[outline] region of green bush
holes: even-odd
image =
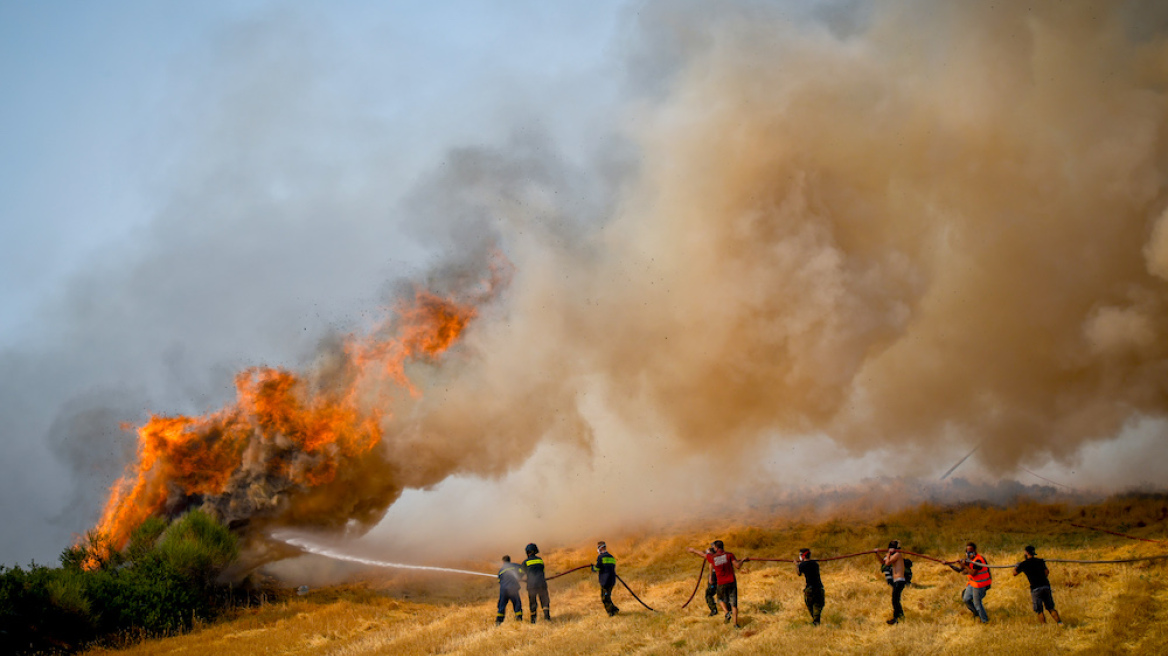
[[[176,570],[192,580],[210,584],[213,578],[238,556],[238,545],[234,535],[209,515],[200,511],[194,511],[187,514],[166,529],[156,550],[157,554]]]
[[[85,570],[93,554],[108,553],[100,536],[90,535],[85,543],[63,550],[60,569],[31,565],[28,569],[0,567],[0,652],[70,651],[105,635],[137,630],[152,634],[170,634],[189,628],[195,618],[211,619],[218,610],[216,600],[222,597],[215,577],[239,555],[236,538],[210,515],[194,510],[168,525],[162,518],[150,518],[135,530],[126,548],[105,558],[97,568]]]

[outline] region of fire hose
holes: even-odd
[[[1120,564],[1149,561],[1168,559],[1168,554],[1163,554],[1154,556],[1125,559],[1105,560],[1081,560],[1059,559],[1044,559],[1045,562],[1050,563],[1089,564]],[[980,567],[995,569],[1013,569],[1018,565],[993,565],[978,563]],[[959,560],[949,564],[965,563],[969,561]]]
[[[1044,559],[1044,562],[1078,564],[1120,564],[1168,559],[1168,554],[1126,559],[1102,560]],[[968,564],[970,561],[963,559],[947,561],[923,554],[902,550],[897,551],[903,554],[923,558],[944,565]],[[861,556],[865,554],[887,552],[887,549],[876,549],[874,550],[818,559],[819,562],[844,559]],[[790,559],[748,558],[743,559],[743,561],[796,562]],[[978,563],[980,567],[998,569],[1014,568],[1018,565],[993,565]]]
[[[1164,541],[1138,537],[1095,527],[1076,524],[1071,522],[1066,522],[1070,525],[1079,528],[1098,531],[1130,539],[1158,543],[1162,543]]]
[[[617,579],[633,597],[637,601],[643,606],[649,610],[653,612],[659,612],[649,606],[636,595],[622,578],[618,575],[615,575]]]
[[[831,561],[851,558],[871,554],[876,554],[887,551],[887,549],[877,549],[873,550],[822,558],[814,559],[819,562]],[[791,559],[765,558],[746,557],[742,562],[753,561],[776,562],[783,562],[794,563],[798,561]],[[937,562],[943,564],[950,564],[949,562],[926,555],[902,550],[897,550],[902,554],[914,556]]]
[[[693,592],[687,600],[681,607],[682,609],[686,608],[696,595],[696,593],[700,587],[704,577],[704,573],[706,565],[706,560],[703,559],[701,568],[698,579]]]
[[[565,575],[582,569],[589,568],[593,565],[590,564],[586,564],[554,575],[546,578],[546,580],[550,580],[561,577]]]
[[[654,612],[658,612],[647,604],[637,596],[622,578],[617,574],[617,579],[633,597],[636,601],[649,610]],[[579,570],[592,567],[592,564],[587,564],[547,577],[547,580],[551,580]]]

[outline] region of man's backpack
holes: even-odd
[[[911,584],[913,576],[912,567],[913,563],[910,559],[906,558],[904,560],[904,572],[906,585]],[[894,584],[893,574],[891,566],[885,564],[881,569],[886,579],[887,584],[891,586]]]

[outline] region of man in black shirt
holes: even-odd
[[[804,601],[812,619],[812,626],[820,625],[821,614],[825,604],[825,591],[820,576],[819,565],[817,561],[811,559],[811,553],[809,549],[805,548],[800,550],[797,565],[797,574],[805,578]]]
[[[1024,560],[1015,567],[1012,575],[1026,574],[1030,585],[1033,609],[1042,623],[1046,623],[1044,608],[1049,612],[1058,625],[1062,625],[1061,619],[1055,607],[1049,580],[1049,571],[1044,560],[1037,557],[1035,547],[1031,546],[1025,546]]]

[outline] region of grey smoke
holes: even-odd
[[[0,418],[14,458],[4,460],[0,560],[43,557],[65,543],[65,530],[44,526],[71,498],[98,493],[126,446],[108,425],[158,412],[205,412],[227,400],[232,372],[250,364],[303,366],[322,337],[354,328],[407,277],[442,285],[499,247],[515,265],[514,283],[468,335],[460,358],[424,378],[426,392],[409,413],[392,418],[394,476],[451,504],[484,487],[522,530],[577,535],[586,526],[616,530],[651,516],[684,516],[725,485],[801,473],[782,466],[782,446],[826,439],[822,460],[804,463],[821,480],[849,457],[847,474],[937,475],[975,444],[986,444],[972,460],[991,478],[1050,463],[1072,468],[1084,454],[1136,430],[1143,461],[1163,462],[1165,396],[1168,254],[1168,74],[1162,66],[1168,13],[1157,3],[1059,3],[1034,7],[916,2],[801,4],[651,2],[632,6],[620,43],[621,75],[569,75],[547,96],[521,92],[479,113],[481,133],[380,139],[379,120],[330,105],[328,46],[306,52],[293,45],[317,35],[295,21],[260,22],[230,36],[197,119],[195,144],[161,195],[155,221],[131,243],[93,263],[38,320],[42,335],[0,354]],[[425,500],[407,495],[386,521],[427,516]],[[106,453],[89,463],[77,444],[102,444]],[[613,76],[625,82],[623,102],[611,105]],[[623,509],[605,520],[593,516],[596,503]]]

